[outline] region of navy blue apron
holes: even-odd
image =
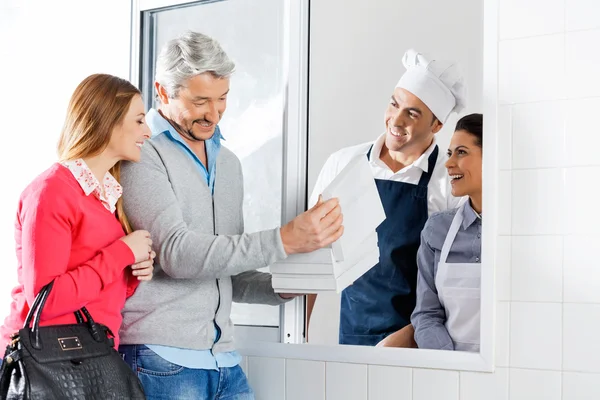
[[[379,263],[342,292],[339,339],[340,344],[374,346],[389,335],[399,330],[410,323],[410,317],[416,304],[417,252],[420,242],[420,235],[428,218],[427,188],[437,160],[438,150],[437,145],[428,160],[428,173],[423,172],[418,185],[396,181],[375,179],[378,190],[387,217],[377,229],[380,254]],[[372,146],[366,154],[370,158]]]

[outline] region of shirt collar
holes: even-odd
[[[157,136],[161,134],[167,133],[174,139],[188,145],[184,142],[182,137],[177,131],[156,109],[151,108],[146,115],[146,122],[151,131],[153,136]],[[216,125],[214,134],[210,140],[217,143],[225,139],[221,133],[219,125]]]
[[[421,156],[410,165],[405,167],[396,173],[401,173],[405,171],[410,168],[415,167],[420,168],[423,172],[427,173],[429,168],[429,158],[435,148],[436,144],[435,135],[432,143],[429,147]],[[374,142],[369,161],[376,163],[379,165],[385,165],[380,158],[381,151],[385,141],[386,134],[384,133]]]
[[[69,169],[72,174],[84,192],[85,195],[88,196],[93,193],[111,212],[114,212],[116,208],[116,204],[122,193],[122,187],[114,177],[110,173],[106,173],[102,182],[104,191],[104,197],[100,188],[100,183],[83,159],[77,159],[60,162],[62,165]]]
[[[467,198],[462,207],[463,207],[463,220],[462,225],[463,229],[467,229],[469,227],[479,219],[478,215],[477,214],[473,209],[470,203],[470,200]]]

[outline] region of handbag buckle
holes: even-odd
[[[10,347],[13,348],[17,345],[15,344],[20,341],[20,337],[19,336],[13,337],[11,335],[11,342],[9,344]]]
[[[58,338],[58,341],[62,350],[65,351],[75,350],[79,350],[83,348],[81,343],[78,337],[67,337],[63,338]]]

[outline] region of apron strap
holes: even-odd
[[[366,152],[367,161],[370,161],[370,157],[372,149],[374,145],[372,144],[369,149],[367,153]]]
[[[463,221],[463,206],[459,207],[453,220],[447,235],[446,236],[441,252],[439,263],[446,263],[447,258],[451,247],[457,234],[460,227]]]
[[[436,164],[439,152],[439,149],[437,145],[436,145],[433,151],[429,157],[428,160],[428,171],[427,173],[423,172],[421,175],[420,181],[419,181],[418,185],[423,187],[427,187],[431,177]]]

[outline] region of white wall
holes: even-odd
[[[384,114],[395,86],[405,69],[402,64],[402,55],[411,47],[440,59],[453,60],[459,63],[465,77],[468,90],[467,108],[464,113],[481,112],[483,71],[483,0],[438,1],[435,8],[427,1],[416,2],[411,0],[381,0],[369,2],[362,0],[312,1],[310,28],[309,153],[308,187],[311,192],[317,175],[329,155],[343,147],[374,140],[385,130]],[[318,295],[309,326],[309,342],[315,344],[338,344],[340,296],[334,293]],[[454,114],[436,136],[441,150],[445,151],[458,117]]]
[[[125,0],[84,1],[78,0],[58,0],[54,1],[36,0],[0,0],[0,78],[2,85],[2,94],[0,98],[0,118],[2,122],[2,142],[0,161],[0,169],[3,173],[2,200],[0,211],[0,252],[3,262],[0,274],[0,322],[7,315],[11,289],[16,283],[16,260],[14,247],[13,226],[19,194],[29,182],[56,160],[56,145],[64,119],[69,98],[79,82],[92,73],[110,73],[127,79],[129,74],[130,26],[130,2]]]
[[[600,4],[596,0],[500,0],[500,52],[499,56],[500,138],[500,235],[498,245],[497,366],[494,374],[414,369],[250,357],[246,368],[260,400],[596,400],[600,398],[600,273],[596,251],[600,237],[600,213],[598,205],[600,166],[600,131],[596,119],[600,105]],[[338,119],[366,123],[365,119],[344,114]]]

